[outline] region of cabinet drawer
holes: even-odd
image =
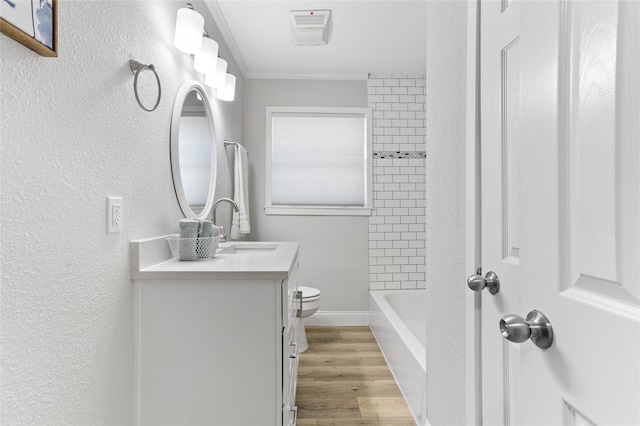
[[[298,369],[298,356],[290,359],[288,363],[288,370],[289,382],[284,394],[283,417],[283,426],[295,426],[297,418],[297,406],[295,405]]]
[[[298,368],[298,328],[301,320],[296,316],[301,310],[301,297],[297,294],[298,280],[298,260],[296,259],[293,266],[288,280],[282,283],[282,320],[283,324],[282,347],[282,423],[283,426],[295,426],[297,418],[297,408],[295,404],[296,391]]]

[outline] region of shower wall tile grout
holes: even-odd
[[[426,160],[425,91],[426,81],[424,77],[405,77],[371,76],[368,80],[368,103],[373,111],[373,212],[369,220],[369,286],[371,290],[382,289],[406,289],[425,288],[425,188]]]

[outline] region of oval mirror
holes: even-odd
[[[180,88],[176,97],[173,111],[171,127],[171,167],[176,195],[181,209],[185,217],[189,218],[206,219],[210,214],[212,206],[216,182],[216,145],[213,119],[209,101],[203,87],[197,81],[186,81]]]

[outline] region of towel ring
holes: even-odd
[[[139,62],[135,60],[130,60],[129,62],[131,70],[135,75],[133,84],[135,97],[140,107],[147,112],[151,112],[155,110],[158,106],[160,102],[161,96],[161,84],[157,73],[153,64],[146,65]],[[138,78],[140,73],[147,69],[151,70],[154,74],[157,82],[158,91],[158,95],[157,100],[154,106],[149,109],[144,106],[141,101],[139,97],[138,90]]]

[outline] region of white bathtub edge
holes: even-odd
[[[369,313],[370,327],[379,345],[395,379],[411,411],[417,425],[429,425],[426,416],[426,350],[411,332],[407,326],[400,322],[400,318],[384,298],[385,293],[411,290],[399,290],[393,291],[377,290],[369,292]],[[423,377],[422,381],[416,381],[415,377]]]

